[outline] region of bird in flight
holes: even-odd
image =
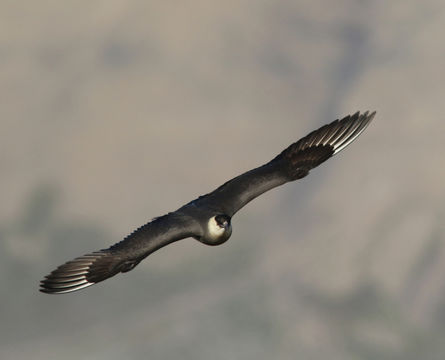
[[[362,114],[358,112],[319,128],[288,147],[273,159],[260,167],[248,171],[228,181],[213,191],[186,204],[175,211],[156,218],[136,230],[121,241],[108,248],[81,256],[58,267],[43,279],[40,284],[40,291],[50,294],[68,293],[85,288],[118,274],[130,271],[151,253],[175,241],[191,237],[207,245],[220,245],[228,240],[232,232],[231,219],[235,213],[252,200],[267,191],[288,182],[303,178],[314,168],[342,150],[361,134],[375,116],[375,112]]]

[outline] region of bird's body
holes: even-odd
[[[299,179],[307,175],[309,171],[340,151],[356,139],[372,120],[375,114],[366,112],[361,115],[358,113],[333,122],[318,129],[291,145],[266,164],[231,179],[213,191],[186,204],[175,211],[159,217],[144,225],[122,240],[109,248],[79,257],[60,266],[41,281],[41,291],[49,294],[67,293],[87,287],[122,272],[129,272],[142,260],[153,252],[164,246],[181,239],[192,237],[207,245],[219,245],[228,240],[232,233],[231,218],[235,213],[249,202],[266,191],[285,183]]]

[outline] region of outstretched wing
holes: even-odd
[[[153,252],[166,245],[178,240],[189,237],[202,235],[201,227],[195,220],[180,213],[174,212],[157,218],[136,230],[122,241],[108,248],[79,257],[60,266],[42,280],[40,291],[52,294],[66,293],[82,289],[120,273],[130,271],[142,260]]]
[[[308,174],[311,169],[317,166],[342,150],[358,137],[369,124],[375,115],[375,112],[362,114],[358,112],[340,120],[336,120],[312,132],[287,148],[271,161],[262,166],[249,171],[227,182],[208,195],[201,198],[208,205],[219,209],[231,217],[246,204],[266,191],[290,181],[302,178]]]

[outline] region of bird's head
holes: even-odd
[[[208,220],[206,232],[204,236],[199,240],[202,242],[209,245],[218,245],[223,243],[228,240],[232,233],[231,218],[224,214],[219,214],[212,217]]]

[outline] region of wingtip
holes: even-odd
[[[104,257],[107,253],[99,251],[79,257],[60,266],[46,276],[40,282],[40,291],[47,294],[61,294],[68,293],[83,289],[95,284],[97,281],[92,280],[91,278],[94,274],[94,270],[92,270],[92,266],[100,259]]]
[[[58,286],[56,285],[52,285],[42,280],[40,286],[39,291],[46,294],[56,295],[74,292],[85,288],[94,285],[95,283],[84,281],[77,283],[76,284],[69,287],[58,288],[52,286]]]
[[[44,279],[40,281],[40,286],[39,291],[43,293],[50,294],[60,294],[72,292],[83,289],[90,286],[96,284],[87,280],[87,274],[82,275],[78,276],[70,276],[56,270],[51,273],[52,274],[46,275]]]
[[[366,118],[370,121],[374,118],[377,112],[376,110],[372,111],[368,110],[366,111],[361,113],[360,117],[365,118]]]
[[[338,153],[345,148],[355,140],[356,140],[361,133],[365,130],[376,115],[376,111],[371,112],[367,111],[361,113],[358,111],[351,116],[347,116],[339,121],[344,123],[344,129],[342,135],[337,137],[337,139],[332,144],[334,147],[334,155]]]

